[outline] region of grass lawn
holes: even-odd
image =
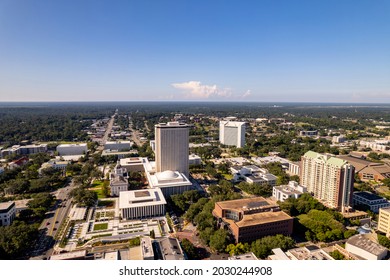
[[[227,180],[232,180],[233,179],[233,175],[231,174],[223,174],[224,178]]]
[[[385,186],[382,186],[376,189],[378,193],[387,197],[390,197],[390,192],[389,187]]]
[[[99,199],[105,198],[108,197],[103,194],[103,189],[105,186],[106,184],[108,187],[109,181],[105,181],[95,180],[91,185],[90,191],[91,190],[97,193]]]
[[[105,181],[97,180],[95,180],[91,185],[92,188],[97,188],[101,187],[99,188],[103,187]]]
[[[105,223],[101,224],[95,224],[93,230],[95,231],[100,230],[104,230],[108,229],[108,223]]]

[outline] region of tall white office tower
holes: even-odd
[[[239,148],[243,147],[245,144],[245,122],[222,121],[220,121],[220,122],[220,130],[219,137],[220,143],[226,145],[231,146],[235,146]]]
[[[301,185],[307,187],[308,192],[313,193],[315,197],[328,207],[335,208],[343,212],[352,206],[352,199],[354,179],[354,167],[346,161],[329,155],[325,155],[310,151],[307,151],[303,157],[302,155],[301,181]]]
[[[189,175],[189,125],[177,122],[169,122],[167,123],[162,123],[155,125],[155,151],[156,171],[161,172],[169,170],[172,171],[178,171],[184,174],[188,177]]]

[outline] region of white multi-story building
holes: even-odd
[[[302,194],[307,192],[307,189],[296,182],[294,181],[290,181],[288,185],[284,185],[276,186],[273,187],[273,196],[276,200],[284,202],[283,201],[289,198],[299,198]]]
[[[155,150],[156,172],[163,172],[169,170],[174,171],[178,171],[185,174],[188,178],[189,174],[189,125],[177,122],[169,122],[167,123],[160,123],[155,126]]]
[[[288,169],[288,173],[291,175],[297,175],[299,176],[301,172],[301,163],[299,162],[290,162],[289,165]]]
[[[151,238],[148,236],[142,236],[140,239],[140,243],[142,255],[142,259],[145,260],[154,260],[154,253]]]
[[[129,173],[134,171],[138,172],[141,171],[145,172],[146,177],[148,181],[150,188],[159,188],[162,192],[166,198],[174,194],[180,194],[186,191],[191,190],[193,186],[191,182],[185,174],[177,171],[166,170],[162,172],[156,172],[156,167],[155,162],[149,162],[147,158],[141,158],[135,157],[131,158],[121,159],[115,170],[119,168],[124,176],[130,176]],[[116,170],[115,172],[119,174]],[[126,175],[126,171],[128,171]]]
[[[219,135],[219,139],[220,143],[226,145],[231,146],[235,146],[239,148],[242,148],[245,144],[245,131],[246,127],[245,122],[222,121],[220,121],[220,122]]]
[[[39,153],[43,153],[47,152],[47,144],[31,144],[33,145],[20,146],[18,149],[17,153],[22,155],[26,155]]]
[[[87,145],[86,143],[83,143],[79,144],[64,144],[58,145],[56,149],[58,153],[60,156],[75,155],[81,155],[86,154],[88,150]]]
[[[129,151],[131,148],[131,142],[129,141],[109,141],[104,144],[104,149],[107,150],[124,151]]]
[[[243,180],[247,182],[252,184],[255,183],[263,185],[266,185],[275,186],[276,184],[277,177],[270,173],[266,169],[262,168],[257,167],[259,166],[253,165],[249,165],[245,166],[234,166],[230,167],[230,169],[233,175],[233,179],[234,181]]]
[[[321,201],[325,205],[332,208],[336,208],[343,211],[352,206],[352,200],[354,177],[354,167],[346,161],[330,155],[325,155],[310,151],[308,151],[302,158],[301,174],[300,178],[301,184],[306,187],[308,192],[313,193],[315,197]]]
[[[189,157],[189,165],[201,165],[202,163],[201,157],[197,155],[193,154],[192,153]]]
[[[365,147],[370,148],[375,151],[379,151],[384,152],[390,149],[389,142],[387,139],[381,139],[383,140],[365,141],[363,140],[359,142],[359,145]]]
[[[153,189],[147,189],[131,191],[120,192],[119,197],[119,208],[123,219],[131,220],[136,219],[141,219],[165,215],[165,209],[166,201],[163,194],[159,188]]]
[[[338,136],[333,136],[332,138],[332,142],[335,143],[343,143],[347,140],[346,139],[344,135],[340,135]]]
[[[11,225],[16,215],[16,211],[15,202],[3,202],[5,203],[0,203],[0,226],[7,226]]]

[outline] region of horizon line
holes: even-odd
[[[360,104],[383,105],[390,105],[390,102],[367,102],[369,101],[361,102],[345,102],[339,101],[341,102],[333,101],[335,102],[317,101],[245,101],[241,100],[233,101],[229,100],[225,101],[213,100],[132,100],[134,101],[128,100],[100,100],[96,101],[84,100],[57,101],[50,100],[41,100],[37,101],[0,101],[0,105],[2,103],[124,103],[122,102],[131,103],[259,103],[276,104],[287,103],[300,104],[304,103],[311,104]]]

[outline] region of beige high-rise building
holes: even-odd
[[[305,186],[308,192],[313,194],[315,198],[316,198],[328,207],[337,209],[343,211],[352,206],[352,200],[354,177],[354,167],[346,161],[329,155],[325,155],[310,151],[309,151],[302,156],[301,177],[301,185]]]
[[[178,171],[185,174],[188,178],[189,174],[189,125],[177,122],[169,122],[167,123],[162,123],[155,125],[155,150],[156,172],[161,172],[169,170],[172,171]]]
[[[380,208],[379,210],[378,229],[380,231],[386,234],[387,237],[390,238],[390,208]]]

